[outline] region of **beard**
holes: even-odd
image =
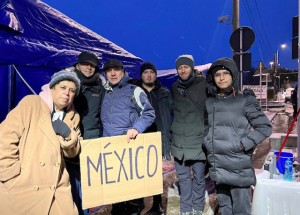
[[[144,82],[142,83],[148,87],[152,87],[155,86],[155,82],[150,82],[146,83]]]

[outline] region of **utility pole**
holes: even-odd
[[[259,71],[260,83],[260,106],[262,109],[262,63],[260,60],[259,66],[259,70],[260,72]]]
[[[280,82],[278,87],[277,85],[276,78],[278,74],[278,50],[274,55],[274,64],[273,62],[274,68],[274,72],[275,80],[273,85],[274,85],[276,95],[281,89],[280,88]],[[279,79],[280,81],[280,77],[279,75]]]
[[[240,5],[240,1],[238,0],[233,0],[233,4],[232,19],[232,32],[233,32],[240,27],[240,9],[239,11]]]
[[[232,9],[233,7],[232,14],[232,34],[236,29],[240,28],[240,0],[233,0],[233,4]],[[239,54],[240,62],[240,81],[240,89],[242,92],[243,84],[243,80],[242,63],[242,51],[241,49]],[[242,47],[242,33],[241,31],[240,38],[240,47]],[[233,57],[235,52],[233,50],[232,55]]]

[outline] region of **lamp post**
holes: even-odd
[[[281,91],[280,83],[281,85],[280,76],[279,74],[278,76],[275,77],[278,78],[279,82],[279,88]]]
[[[277,74],[277,68],[280,66],[279,61],[279,49],[281,48],[282,49],[286,48],[286,44],[282,44],[281,43],[280,48],[277,49],[275,56],[275,61],[274,59],[275,67],[275,71]]]
[[[280,88],[277,90],[281,91],[280,80],[280,74],[277,73],[279,73],[278,71],[279,65],[280,67],[279,60],[279,50],[280,48],[282,49],[286,48],[286,44],[282,44],[279,46],[281,47],[277,49],[277,50],[274,57],[274,63],[271,64],[271,61],[270,64],[274,66],[274,73],[276,74],[273,74],[277,77],[279,77],[279,84],[278,88]]]
[[[278,96],[277,98],[279,91],[281,94],[281,85],[280,74],[276,74],[275,65],[275,58],[273,62],[272,60],[269,64],[270,64],[270,67],[271,71],[274,70],[274,83],[275,81],[274,85],[275,91],[277,94],[276,96],[278,101]],[[278,86],[277,84],[278,82]]]

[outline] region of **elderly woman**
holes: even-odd
[[[35,95],[30,95],[23,98],[20,102],[17,107],[12,110],[4,121],[0,125],[0,206],[2,214],[51,214],[55,215],[60,214],[78,214],[77,209],[72,198],[68,172],[66,170],[63,156],[70,157],[74,157],[79,153],[80,147],[79,141],[80,137],[80,132],[78,127],[79,121],[79,116],[75,111],[73,107],[73,99],[79,93],[80,81],[74,73],[68,72],[63,70],[53,75],[49,84],[44,86],[42,91],[39,96]]]

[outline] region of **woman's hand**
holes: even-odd
[[[69,138],[64,139],[63,137],[58,135],[59,142],[62,148],[65,149],[69,149],[73,147],[77,144],[80,134],[80,132],[79,127],[77,130],[71,129],[71,135],[70,133]]]

